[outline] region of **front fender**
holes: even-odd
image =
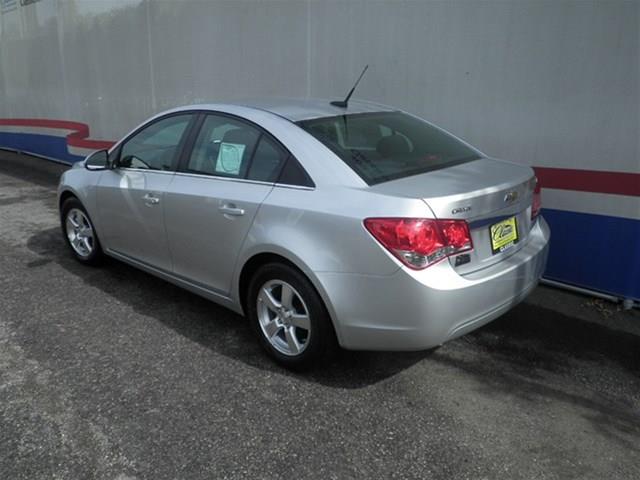
[[[57,194],[58,210],[61,206],[60,201],[65,193],[70,193],[79,199],[82,204],[87,211],[97,232],[101,231],[100,219],[98,213],[96,197],[96,185],[102,172],[98,171],[90,171],[83,168],[73,168],[64,172],[61,177],[58,187]]]

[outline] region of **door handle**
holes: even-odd
[[[219,207],[219,211],[225,215],[226,216],[241,216],[245,214],[245,210],[241,208],[236,207],[236,205],[232,204],[224,204]]]
[[[148,193],[143,196],[144,201],[147,206],[151,206],[156,205],[160,203],[160,199],[157,197],[152,193]]]

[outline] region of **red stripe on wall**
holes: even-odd
[[[543,167],[533,167],[542,187],[546,188],[632,196],[640,196],[640,173],[599,171]],[[103,140],[93,140],[88,138],[90,133],[89,126],[83,123],[63,120],[39,119],[12,119],[0,119],[0,125],[23,126],[29,126],[46,128],[67,129],[73,131],[66,136],[68,146],[91,149],[105,149],[110,147],[116,142]]]
[[[640,196],[640,173],[583,170],[542,167],[533,167],[539,180],[541,187],[547,188],[621,195],[634,196]]]
[[[0,125],[23,126],[75,130],[66,136],[67,145],[81,148],[94,149],[105,149],[111,147],[114,142],[101,140],[94,140],[87,138],[90,134],[89,126],[84,123],[60,120],[40,119],[15,119],[0,119]]]

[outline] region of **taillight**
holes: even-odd
[[[531,218],[534,221],[540,213],[541,208],[542,204],[541,199],[541,187],[539,182],[536,177],[536,185],[534,189],[532,201]]]
[[[418,218],[369,218],[364,221],[365,227],[379,242],[406,265],[414,269],[423,269],[453,254],[472,249],[472,242],[468,224],[463,220],[438,220]]]

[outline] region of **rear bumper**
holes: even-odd
[[[378,276],[336,273],[318,273],[317,277],[331,302],[338,338],[343,348],[359,350],[418,350],[431,348],[480,327],[501,315],[525,298],[537,284],[546,266],[550,230],[541,216],[531,231],[527,244],[516,253],[495,265],[463,276],[455,272],[448,262],[441,262],[422,271],[414,271],[403,268],[389,276]]]

